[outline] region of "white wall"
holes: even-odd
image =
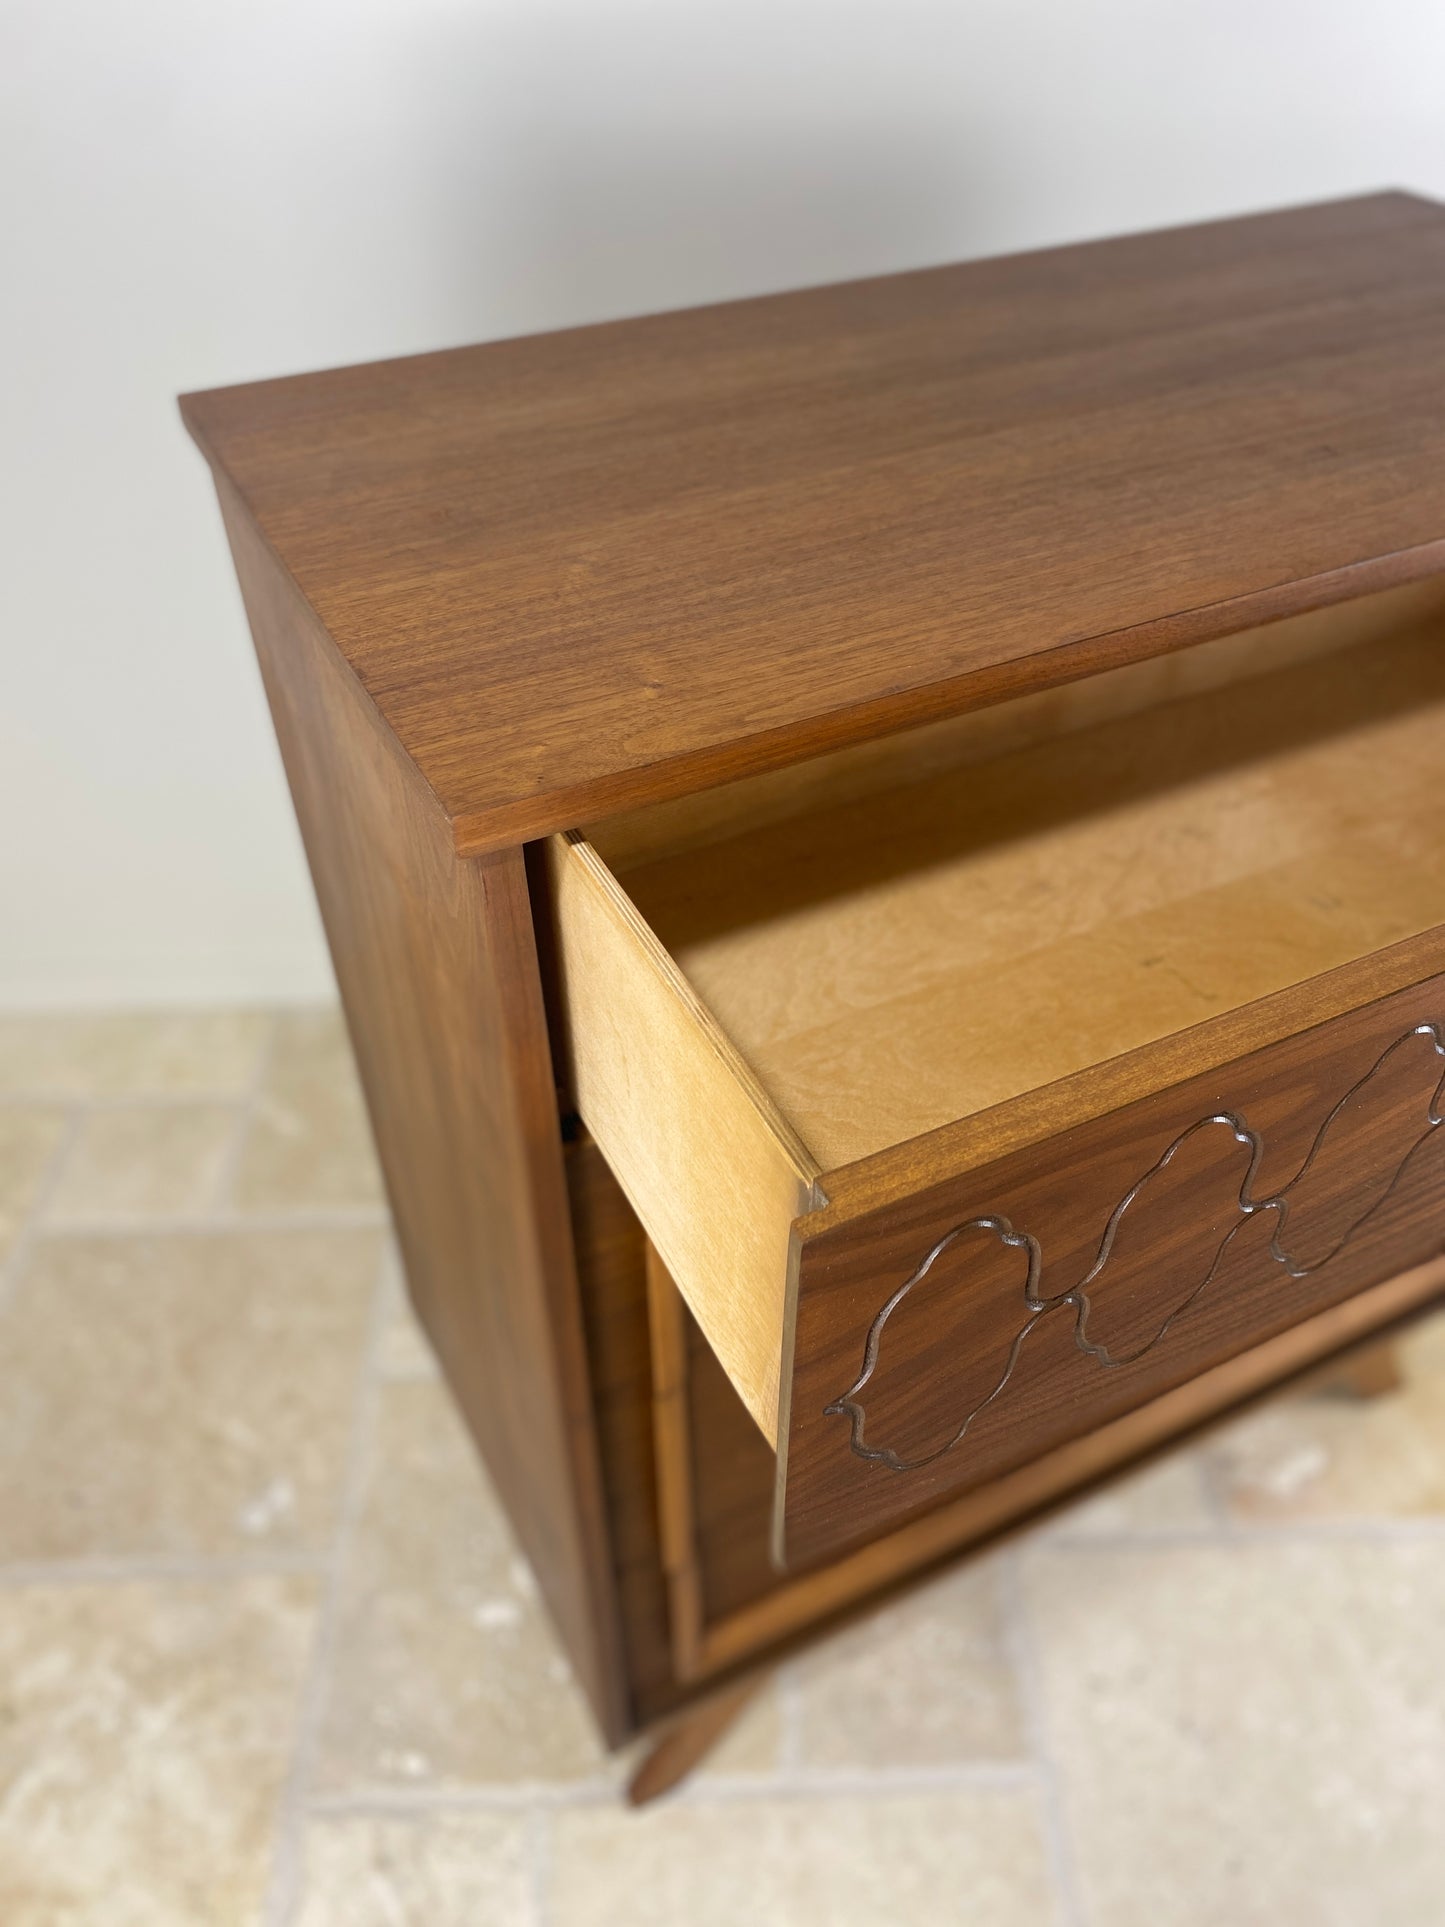
[[[0,1004],[305,997],[329,983],[319,932],[204,469],[174,415],[178,390],[784,286],[1397,184],[1445,195],[1445,9],[1432,0],[880,0],[867,5],[768,0],[513,5],[470,0],[6,0],[0,32],[0,541]]]

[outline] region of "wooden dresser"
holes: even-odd
[[[182,412],[215,477],[351,1028],[414,1299],[608,1740],[655,1732],[639,1797],[684,1771],[764,1668],[823,1625],[1418,1314],[1445,1285],[1445,211],[1389,195],[838,286],[187,396]]]

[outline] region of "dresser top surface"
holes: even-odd
[[[192,434],[253,517],[451,820],[458,848],[478,852],[1338,598],[1445,569],[1445,206],[1398,193],[773,296],[191,395],[181,405]]]

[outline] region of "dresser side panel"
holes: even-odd
[[[548,1042],[522,849],[458,860],[446,818],[222,477],[221,505],[349,1025],[413,1300],[608,1739],[622,1739],[632,1724],[620,1639]]]

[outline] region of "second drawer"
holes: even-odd
[[[1438,775],[1445,724],[1445,629],[1429,586],[1332,609],[550,842],[551,882],[569,1076],[576,1104],[744,1402],[778,1454],[777,1555],[794,1566],[823,1557],[1092,1427],[1442,1246],[1445,1228],[1435,1136],[1445,1062],[1445,812]]]

